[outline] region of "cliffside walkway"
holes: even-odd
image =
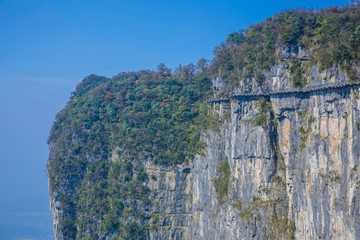
[[[207,100],[208,103],[230,102],[231,99],[251,98],[268,97],[279,96],[288,94],[307,93],[325,90],[332,89],[338,89],[350,87],[360,86],[360,82],[351,82],[349,83],[332,83],[315,86],[311,86],[303,88],[295,88],[282,90],[272,91],[260,93],[240,93],[234,94],[229,96],[229,98],[216,98]]]

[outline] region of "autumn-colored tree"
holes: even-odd
[[[160,63],[157,67],[157,71],[160,78],[166,78],[171,76],[171,69],[167,67],[164,63]]]
[[[201,73],[205,73],[207,71],[209,62],[207,59],[203,58],[201,58],[198,62],[196,66],[196,68],[197,72]]]

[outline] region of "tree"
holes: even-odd
[[[234,46],[239,45],[245,40],[245,34],[244,30],[240,30],[242,31],[232,33],[228,35],[227,39],[226,40],[226,44],[230,46]]]
[[[183,66],[179,65],[179,67],[175,69],[175,74],[174,72],[175,77],[181,80],[188,80],[192,78],[194,76],[196,67],[195,66],[194,64],[190,63],[190,64]]]
[[[208,65],[209,61],[207,59],[203,58],[201,58],[198,62],[196,66],[196,70],[201,73],[203,73],[207,71],[208,67]]]
[[[184,66],[183,68],[184,74],[186,79],[189,79],[193,77],[195,73],[195,70],[196,68],[194,64],[190,63],[190,64]]]
[[[157,71],[160,78],[164,78],[172,76],[171,75],[171,69],[167,67],[166,66],[164,63],[160,63],[157,67]]]

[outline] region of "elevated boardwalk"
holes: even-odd
[[[360,82],[352,82],[348,83],[332,83],[315,86],[313,86],[302,88],[298,88],[288,89],[276,91],[272,91],[261,93],[239,93],[231,95],[230,96],[229,98],[216,98],[207,100],[208,103],[223,103],[230,102],[231,99],[255,98],[266,97],[275,97],[283,95],[293,94],[304,93],[308,93],[326,90],[333,89],[337,89],[353,87],[358,87],[360,86]]]

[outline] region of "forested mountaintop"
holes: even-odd
[[[195,153],[201,153],[204,144],[200,141],[200,132],[213,124],[207,116],[206,105],[203,100],[210,96],[211,82],[200,73],[185,77],[173,77],[164,72],[141,71],[141,72],[120,74],[111,79],[92,75],[83,80],[77,87],[66,107],[57,116],[49,138],[51,152],[48,167],[51,190],[56,192],[56,198],[63,203],[62,210],[65,214],[58,224],[65,239],[70,239],[79,234],[93,238],[95,233],[80,233],[81,229],[93,228],[101,232],[96,234],[122,233],[129,232],[129,236],[137,236],[134,231],[142,237],[144,230],[136,222],[144,222],[147,218],[143,209],[150,208],[149,189],[144,185],[151,177],[144,170],[144,161],[151,161],[156,164],[173,166],[192,159]],[[101,219],[99,223],[93,219]],[[75,230],[80,226],[80,230]]]
[[[357,69],[360,57],[360,6],[358,4],[346,6],[342,8],[334,7],[316,11],[300,9],[284,11],[258,24],[252,26],[245,30],[230,34],[225,41],[215,49],[215,55],[211,67],[212,77],[219,77],[231,87],[238,85],[239,81],[249,78],[258,82],[264,81],[272,67],[279,61],[285,59],[289,61],[291,78],[295,87],[307,85],[306,77],[312,65],[318,65],[321,72],[334,66],[340,66],[348,75],[349,79],[358,80],[360,79]]]
[[[215,96],[226,96],[238,90],[259,91],[267,85],[276,74],[272,73],[274,66],[279,65],[290,76],[283,78],[288,87],[303,87],[307,85],[323,72],[341,71],[344,81],[356,81],[360,79],[359,69],[360,49],[360,4],[339,8],[335,7],[316,11],[300,9],[285,11],[245,30],[230,34],[226,40],[214,50],[215,57],[210,63],[203,58],[195,65],[190,63],[173,71],[160,63],[156,71],[144,71],[121,73],[111,78],[92,75],[85,78],[76,88],[65,108],[58,113],[48,140],[50,148],[48,167],[50,198],[55,226],[55,236],[59,239],[165,239],[168,234],[179,239],[189,235],[187,230],[169,234],[164,228],[176,224],[163,216],[167,214],[190,216],[192,203],[188,198],[192,192],[179,183],[188,181],[194,156],[210,157],[206,139],[210,138],[209,131],[220,134],[222,122],[232,118],[232,112],[220,115],[208,110],[206,100]],[[226,161],[227,155],[223,154],[217,159],[222,161],[218,173],[208,184],[213,184],[217,194],[226,196],[230,187],[229,176],[233,173]],[[255,127],[270,124],[267,120],[271,106],[262,99],[263,111],[248,122]],[[294,234],[293,222],[286,220],[281,231],[285,234]],[[179,229],[192,227],[187,221],[179,223]],[[331,76],[324,75],[319,81],[331,80]],[[215,197],[211,201],[219,201],[226,206],[226,201]],[[176,182],[172,177],[172,171],[176,172]],[[165,201],[174,194],[176,199]],[[272,129],[267,126],[263,129]]]

